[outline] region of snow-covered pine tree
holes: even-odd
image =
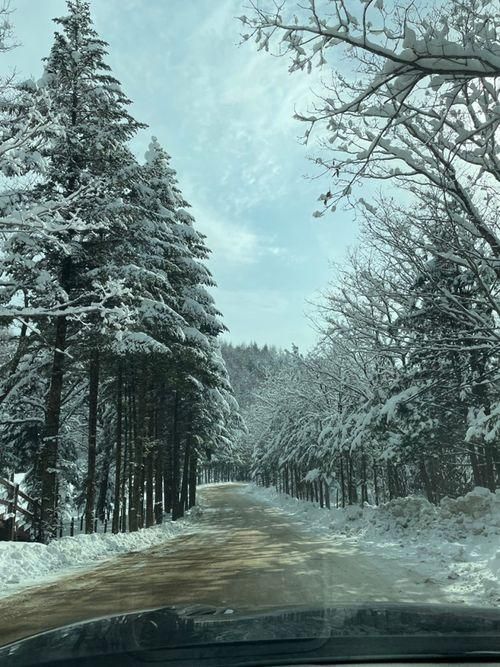
[[[50,201],[41,202],[34,192],[37,183],[44,178],[47,168],[47,161],[43,156],[61,136],[62,129],[45,88],[31,80],[20,83],[11,78],[0,81],[0,167],[1,181],[0,204],[0,323],[6,336],[5,355],[0,368],[0,411],[2,450],[10,464],[3,463],[7,470],[22,468],[30,471],[38,454],[43,416],[43,394],[46,389],[45,376],[48,360],[46,348],[40,326],[54,308],[57,290],[57,279],[46,260],[46,255],[61,243],[56,239],[62,213],[72,205],[72,200],[57,192]],[[3,21],[0,26],[0,52],[7,48],[5,40],[8,23]],[[5,17],[5,9],[0,9],[0,16]]]
[[[208,255],[203,239],[193,227],[193,220],[186,210],[187,205],[180,192],[168,155],[153,137],[143,166],[129,168],[127,201],[133,213],[125,235],[118,243],[115,260],[107,263],[106,270],[130,293],[129,312],[131,318],[126,327],[118,331],[112,350],[116,357],[117,410],[123,415],[123,391],[134,394],[137,408],[137,436],[123,459],[121,445],[117,446],[120,461],[115,470],[115,508],[114,529],[117,531],[128,490],[128,516],[131,530],[150,524],[161,515],[161,507],[173,508],[175,517],[179,512],[182,481],[188,473],[189,450],[188,425],[194,402],[203,400],[197,392],[200,387],[216,385],[219,379],[213,368],[213,342],[223,328],[212,298],[206,288],[214,283],[203,261]],[[119,358],[128,358],[126,373]],[[142,506],[145,491],[147,507]],[[167,412],[172,415],[168,420],[163,415]],[[121,434],[122,426],[118,424],[117,433]]]
[[[115,241],[126,228],[127,217],[123,202],[122,183],[116,184],[115,174],[131,159],[126,143],[142,126],[132,118],[127,109],[129,102],[105,61],[107,44],[99,38],[92,24],[89,3],[84,0],[67,0],[68,15],[54,20],[58,27],[50,54],[46,60],[43,82],[65,133],[48,153],[49,165],[46,177],[36,191],[41,201],[50,199],[59,192],[68,197],[81,191],[77,207],[66,215],[60,230],[61,248],[55,248],[48,259],[59,278],[61,312],[51,320],[51,338],[53,342],[53,359],[47,398],[43,445],[40,468],[42,509],[42,524],[49,535],[53,529],[57,500],[57,462],[62,390],[67,359],[67,341],[73,330],[73,316],[80,318],[87,312],[90,320],[98,318],[103,306],[113,306],[120,288],[115,285],[99,283],[92,275],[107,256]],[[94,367],[90,372],[95,374],[96,353],[92,355]]]
[[[220,387],[228,389],[227,377],[217,361],[215,339],[224,329],[213,299],[207,288],[216,285],[204,263],[209,255],[202,236],[194,227],[194,218],[187,212],[188,205],[182,196],[177,183],[175,172],[171,167],[169,156],[153,137],[146,158],[145,169],[156,196],[158,214],[163,217],[171,236],[169,244],[165,248],[164,261],[174,298],[172,306],[183,319],[181,340],[172,340],[174,355],[168,366],[174,413],[172,445],[167,454],[170,461],[170,473],[169,486],[173,518],[181,516],[185,503],[189,464],[195,471],[197,458],[190,454],[195,451],[193,435],[186,437],[192,430],[191,424],[211,388]],[[178,428],[182,420],[185,433],[181,435]]]
[[[106,44],[95,34],[86,0],[68,0],[68,15],[56,20],[58,30],[40,83],[20,86],[15,103],[2,107],[6,140],[0,148],[0,167],[10,176],[35,175],[28,190],[9,190],[4,196],[0,228],[10,230],[3,260],[4,302],[1,313],[10,339],[0,395],[11,441],[23,442],[24,454],[33,459],[42,501],[41,540],[53,535],[59,498],[73,491],[80,505],[85,500],[87,532],[92,531],[98,481],[98,509],[101,514],[112,490],[110,458],[114,453],[114,531],[161,522],[163,509],[172,509],[174,519],[194,500],[198,460],[212,450],[227,457],[239,419],[216,338],[224,329],[209,289],[215,285],[205,264],[208,254],[203,235],[196,231],[165,151],[153,139],[144,164],[139,166],[126,144],[141,126],[127,112],[128,101],[105,62]],[[82,481],[84,439],[88,440],[86,484]],[[7,156],[2,166],[2,149]]]

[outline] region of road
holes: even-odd
[[[337,542],[314,535],[303,526],[276,509],[245,494],[243,485],[209,486],[202,490],[204,511],[199,522],[193,523],[193,533],[180,536],[145,551],[129,553],[104,562],[93,570],[74,573],[51,583],[27,589],[0,600],[0,645],[47,629],[82,620],[110,614],[169,605],[198,603],[229,607],[237,612],[292,605],[322,606],[357,601],[406,601],[441,602],[434,585],[421,582],[420,578],[391,561],[376,560],[345,542]]]

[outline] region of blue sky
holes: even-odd
[[[340,261],[357,233],[350,213],[339,212],[334,216],[318,219],[312,217],[318,195],[325,190],[326,182],[303,177],[317,176],[313,164],[306,159],[315,151],[298,142],[305,127],[293,119],[294,107],[305,109],[328,72],[287,74],[288,61],[259,52],[251,44],[240,45],[240,24],[234,17],[245,13],[243,0],[92,0],[96,30],[110,45],[109,64],[133,103],[134,116],[151,127],[136,140],[134,148],[141,158],[153,133],[172,156],[183,193],[192,206],[200,230],[205,233],[213,253],[209,264],[218,284],[216,299],[230,332],[227,337],[234,342],[253,341],[287,347],[294,343],[305,349],[313,344],[315,336],[306,316],[312,309],[306,302],[316,299],[331,277],[330,261]],[[12,0],[14,28],[20,47],[3,58],[5,69],[15,65],[21,76],[41,76],[41,59],[49,51],[55,26],[50,19],[65,13],[65,0]]]

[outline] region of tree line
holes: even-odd
[[[0,366],[0,474],[26,470],[30,493],[41,501],[37,539],[49,540],[67,503],[84,506],[86,531],[93,532],[94,518],[113,505],[113,531],[131,530],[161,522],[165,511],[175,520],[194,504],[200,461],[233,461],[232,440],[241,422],[217,339],[225,329],[210,290],[216,285],[205,263],[210,253],[179,188],[169,155],[153,136],[144,160],[136,160],[129,143],[145,126],[130,115],[128,99],[106,62],[108,44],[95,32],[87,0],[67,0],[67,16],[55,19],[56,32],[39,81],[4,79],[0,91],[0,162],[3,184],[0,200],[0,334],[2,338]],[[2,50],[13,48],[9,9],[4,7],[1,40]]]
[[[296,114],[306,126],[305,140],[317,147],[317,162],[329,184],[315,217],[339,216],[339,207],[355,208],[360,226],[360,241],[335,272],[317,307],[318,345],[306,355],[294,350],[261,387],[247,420],[254,444],[253,467],[257,479],[287,488],[293,476],[295,493],[316,493],[314,485],[322,481],[338,491],[340,505],[379,501],[421,492],[433,503],[480,485],[494,491],[500,484],[499,290],[500,286],[499,197],[499,56],[500,20],[493,3],[476,0],[450,0],[425,14],[412,3],[398,2],[385,6],[383,1],[351,3],[335,0],[325,5],[313,1],[303,4],[255,5],[253,15],[241,18],[248,39],[279,56],[290,56],[290,71],[328,68],[330,74],[314,108]],[[339,65],[341,56],[349,58],[349,71]]]

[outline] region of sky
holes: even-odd
[[[292,117],[296,109],[307,110],[328,71],[288,74],[288,60],[257,51],[255,44],[240,44],[242,27],[236,17],[248,12],[246,0],[91,0],[96,30],[110,44],[108,62],[132,103],[132,114],[150,127],[134,141],[134,151],[142,158],[151,137],[155,135],[171,156],[181,188],[212,251],[209,266],[219,287],[213,292],[229,332],[225,337],[235,343],[255,341],[287,348],[294,344],[305,350],[314,344],[316,334],[310,323],[314,302],[332,277],[331,263],[342,261],[348,246],[356,241],[356,225],[348,211],[318,219],[313,217],[319,195],[329,188],[309,158],[314,155],[314,146],[307,147],[299,140],[306,127]],[[49,51],[55,26],[50,19],[65,14],[65,0],[11,0],[12,16],[18,48],[3,57],[4,72],[15,66],[20,77],[41,77],[42,59]]]

